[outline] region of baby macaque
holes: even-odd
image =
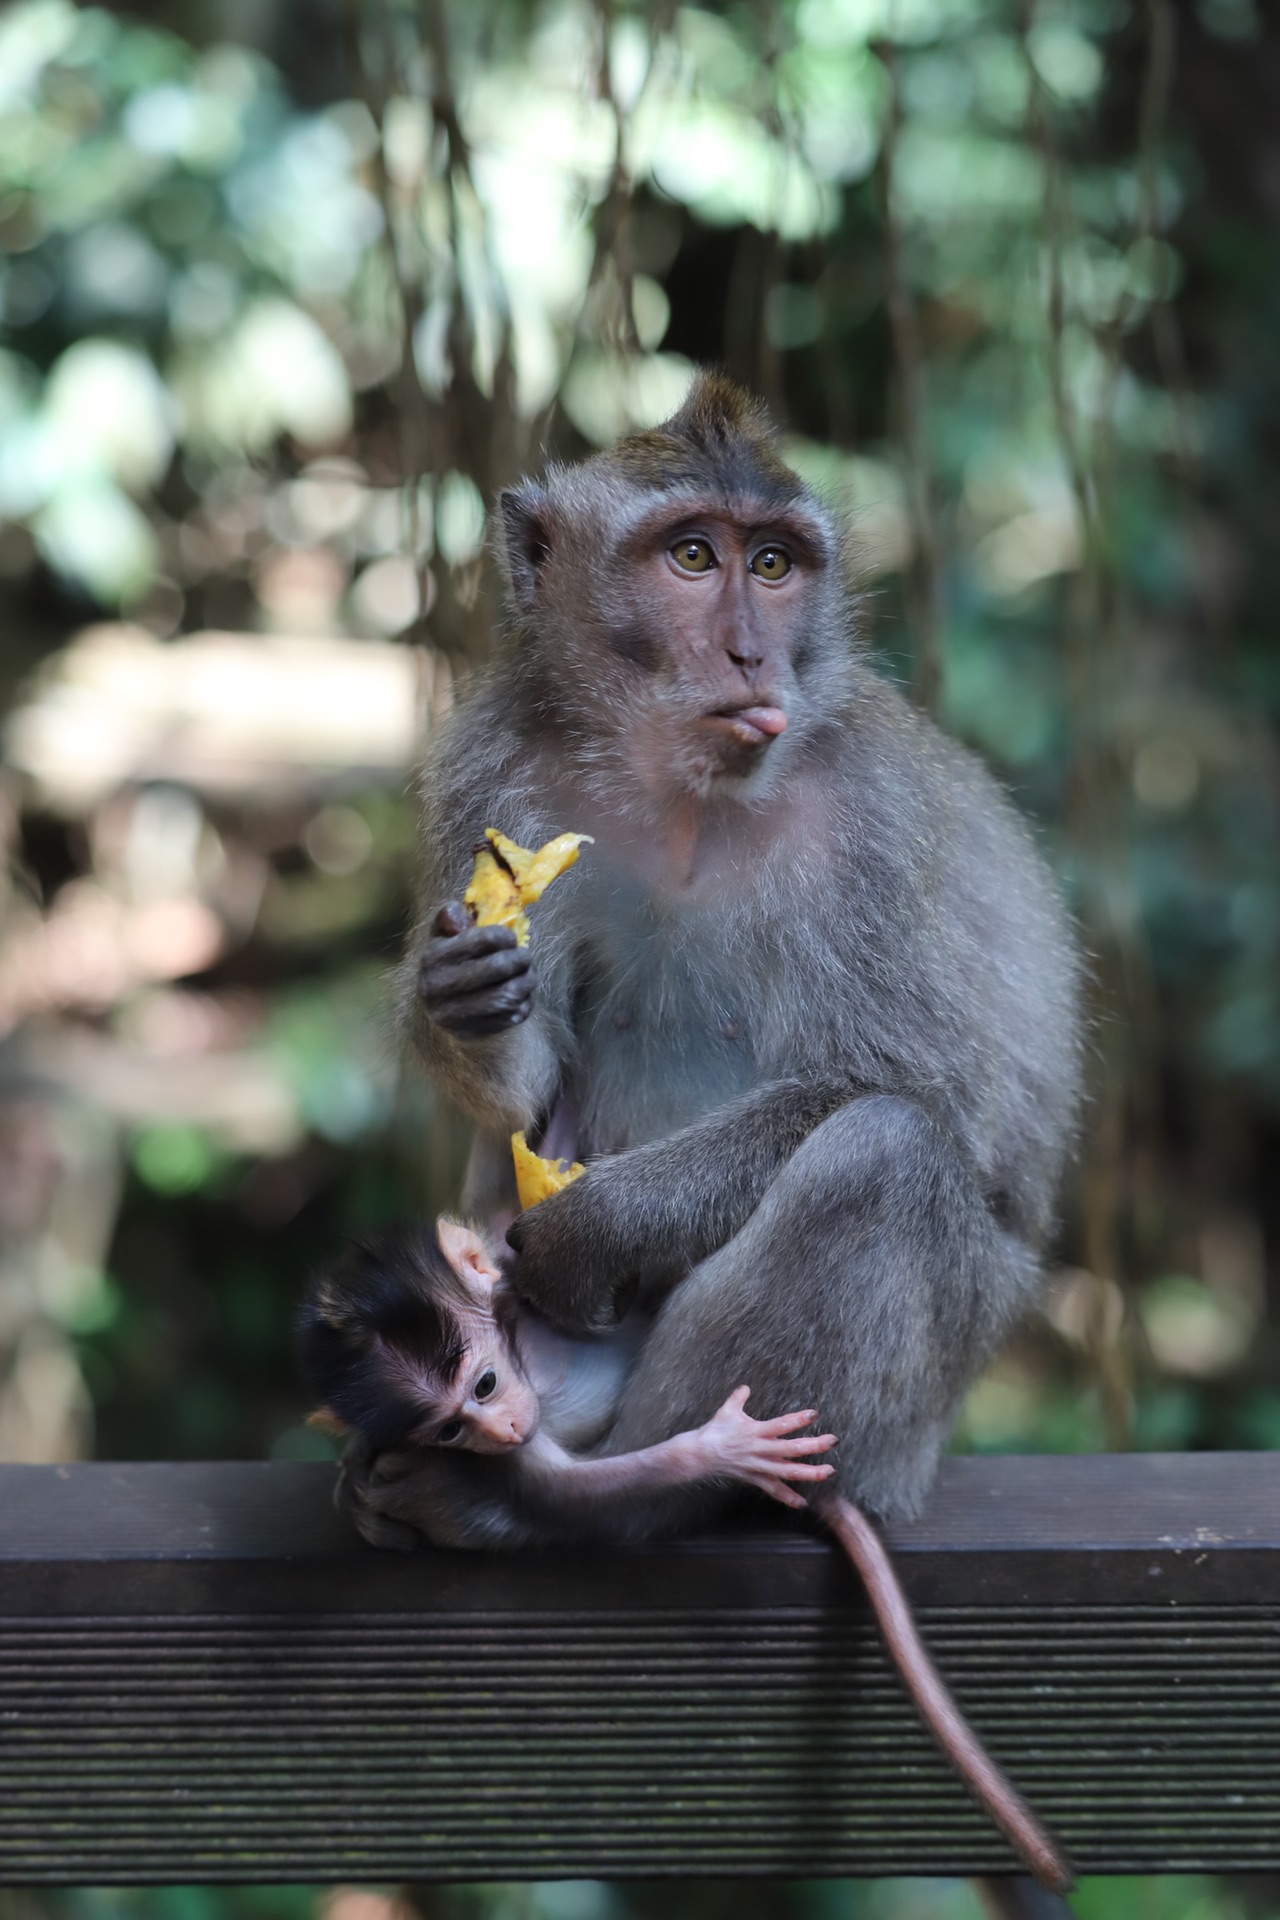
[[[792,1483],[824,1482],[835,1469],[809,1460],[836,1445],[836,1435],[799,1433],[817,1417],[807,1409],[758,1422],[744,1411],[750,1388],[740,1385],[706,1424],[631,1453],[589,1452],[605,1444],[622,1388],[646,1329],[646,1316],[635,1309],[615,1335],[603,1340],[567,1337],[517,1299],[488,1240],[473,1227],[443,1216],[434,1229],[392,1230],[354,1243],[334,1267],[313,1279],[298,1316],[298,1345],[304,1373],[323,1404],[316,1422],[338,1433],[356,1432],[376,1453],[405,1446],[439,1448],[501,1458],[510,1480],[501,1491],[514,1525],[522,1519],[542,1539],[576,1533],[583,1509],[618,1502],[617,1538],[630,1532],[625,1516],[671,1489],[698,1483],[742,1482],[795,1509],[808,1504]]]

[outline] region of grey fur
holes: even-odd
[[[627,1279],[672,1289],[626,1392],[608,1450],[633,1449],[702,1422],[740,1381],[750,1383],[758,1418],[808,1404],[840,1435],[839,1491],[883,1516],[917,1511],[963,1393],[1033,1297],[1079,1102],[1078,964],[1065,911],[1025,826],[987,772],[876,674],[857,643],[854,601],[838,570],[839,529],[793,475],[791,510],[819,562],[805,637],[784,688],[789,725],[750,778],[713,780],[699,791],[704,842],[719,849],[691,890],[656,886],[627,851],[652,836],[659,802],[637,765],[668,753],[675,779],[691,694],[676,672],[641,668],[610,644],[637,616],[612,555],[644,510],[696,486],[639,479],[626,448],[679,439],[682,421],[714,411],[715,394],[695,396],[667,428],[504,500],[514,611],[500,654],[434,740],[424,780],[419,918],[400,981],[400,1019],[428,1071],[479,1127],[469,1204],[497,1202],[510,1130],[542,1126],[559,1098],[572,1101],[587,1175],[520,1221],[516,1280],[551,1317],[575,1328],[604,1326]],[[533,911],[533,1013],[489,1039],[459,1039],[430,1018],[418,985],[437,907],[460,896],[485,825],[532,846],[569,828],[598,838]]]

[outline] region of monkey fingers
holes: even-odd
[[[744,1411],[750,1388],[741,1385],[699,1432],[699,1442],[706,1448],[712,1469],[760,1490],[787,1507],[804,1510],[808,1502],[786,1482],[790,1481],[817,1482],[828,1480],[835,1473],[832,1465],[807,1463],[802,1456],[825,1452],[838,1443],[835,1434],[791,1436],[816,1418],[815,1409],[795,1411],[766,1421],[756,1421]]]
[[[374,1485],[384,1486],[393,1484],[404,1479],[413,1472],[422,1457],[420,1449],[409,1447],[383,1449],[368,1462],[367,1473],[369,1482]]]
[[[421,1544],[421,1535],[412,1527],[378,1510],[368,1497],[379,1460],[365,1440],[358,1438],[350,1443],[344,1455],[334,1491],[334,1505],[338,1512],[345,1515],[368,1544],[381,1549],[403,1552],[415,1551]]]
[[[430,932],[433,937],[451,937],[470,932],[474,926],[470,913],[461,900],[443,902],[432,918]]]
[[[436,1016],[437,1025],[464,1040],[486,1038],[520,1025],[529,1018],[532,1011],[532,997],[527,995],[521,999],[515,999],[504,991],[502,995],[475,996],[468,1000],[448,1003],[447,1010]]]
[[[530,956],[526,950],[504,949],[489,953],[449,953],[429,956],[424,960],[422,972],[424,989],[432,1000],[469,996],[495,985],[516,979],[525,980],[530,972]]]
[[[501,953],[528,966],[531,962],[531,953],[518,947],[511,929],[498,925],[478,927],[468,924],[458,931],[440,931],[433,933],[424,947],[420,967],[433,970],[442,965],[460,966],[476,960]],[[441,924],[449,910],[446,906],[437,917],[437,925]]]
[[[526,1019],[532,1010],[533,976],[529,950],[517,948],[511,930],[501,927],[469,928],[464,933],[433,936],[419,966],[418,990],[431,1018],[444,1029],[469,1038],[503,1030]]]

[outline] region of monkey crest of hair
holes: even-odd
[[[375,1448],[398,1444],[422,1416],[425,1391],[451,1382],[464,1356],[463,1325],[471,1307],[470,1298],[429,1227],[388,1228],[351,1243],[334,1265],[313,1276],[297,1312],[295,1335],[299,1365],[310,1391],[344,1426],[363,1434]]]
[[[696,380],[683,406],[667,424],[623,439],[604,457],[648,489],[656,484],[673,493],[684,489],[714,491],[732,499],[750,499],[779,506],[811,498],[794,472],[776,454],[774,429],[762,405],[723,375],[705,372]]]

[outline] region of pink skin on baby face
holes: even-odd
[[[465,1344],[464,1358],[455,1378],[437,1398],[431,1412],[410,1437],[419,1444],[453,1446],[480,1453],[499,1454],[524,1445],[538,1429],[540,1408],[538,1399],[493,1312],[493,1291],[503,1278],[483,1238],[461,1223],[441,1218],[437,1230],[441,1248],[471,1297],[472,1311],[462,1317],[461,1330]]]

